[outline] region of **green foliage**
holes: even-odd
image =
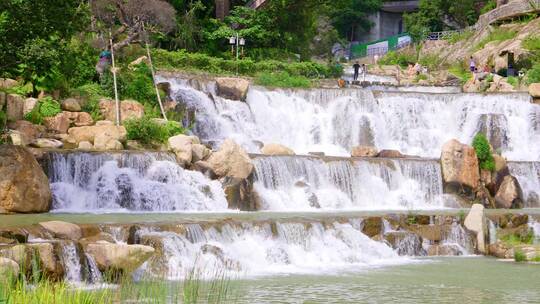
[[[477,50],[484,49],[485,45],[491,42],[498,41],[503,41],[507,40],[512,39],[517,36],[517,31],[505,28],[500,27],[493,30],[487,37],[482,40],[476,45],[474,49]]]
[[[466,40],[473,36],[474,35],[474,31],[472,30],[466,30],[461,32],[460,32],[450,35],[447,39],[447,40],[450,44],[454,44],[460,41]]]
[[[461,83],[461,84],[465,84],[468,80],[472,78],[472,75],[470,71],[462,64],[458,63],[450,67],[448,71],[453,75],[460,79]]]
[[[524,41],[523,39],[522,46],[527,50],[536,52],[540,51],[540,36],[538,35],[529,35]]]
[[[6,90],[6,93],[11,94],[15,94],[23,96],[27,96],[32,93],[32,86],[31,84],[27,84],[25,85],[19,85]]]
[[[4,130],[7,123],[7,114],[2,110],[0,110],[0,136],[3,131]]]
[[[482,169],[490,171],[495,171],[495,164],[489,143],[485,135],[481,133],[479,133],[474,137],[472,145],[476,152],[480,167]]]
[[[72,91],[72,93],[79,96],[86,101],[82,105],[82,110],[89,113],[92,117],[94,121],[101,120],[102,118],[99,108],[99,102],[100,98],[105,97],[109,97],[99,84],[92,83],[90,84],[86,84],[77,88]]]
[[[284,72],[276,72],[272,73],[268,72],[262,73],[258,75],[255,82],[260,85],[270,87],[293,88],[307,88],[311,87],[311,83],[309,79],[303,76],[291,76],[288,72],[282,71]]]
[[[528,71],[526,75],[528,84],[540,82],[540,63],[537,63]]]
[[[507,78],[507,82],[513,86],[515,88],[517,88],[519,85],[519,79],[516,77],[511,76]]]
[[[430,70],[436,70],[439,65],[440,65],[442,60],[441,59],[437,54],[427,54],[429,55],[425,55],[419,59],[419,63],[423,66],[427,67],[429,71]]]
[[[237,61],[233,60],[228,60],[199,53],[189,53],[183,50],[175,52],[170,52],[158,49],[153,52],[153,58],[156,65],[161,68],[166,68],[200,70],[217,74],[231,74],[237,71],[240,74],[254,76],[260,73],[285,71],[292,76],[302,76],[310,78],[326,78],[338,76],[342,71],[339,67],[324,65],[312,62],[298,62],[288,63],[281,61],[273,60],[255,61],[247,59]]]
[[[57,114],[61,112],[61,108],[59,103],[50,97],[47,97],[40,99],[34,108],[24,116],[24,119],[31,122],[35,124],[43,124],[43,118],[55,116]]]
[[[540,255],[538,255],[534,256],[531,260],[530,258],[530,261],[535,262],[540,262]]]
[[[146,116],[140,119],[134,119],[128,120],[123,123],[127,131],[127,137],[131,140],[137,140],[144,144],[161,143],[166,142],[169,137],[185,133],[186,130],[178,122],[172,121],[162,124]]]
[[[398,65],[403,68],[407,68],[408,64],[414,64],[417,60],[417,55],[410,52],[406,52],[390,51],[385,56],[380,59],[379,59],[378,63],[381,65]]]
[[[497,1],[495,0],[489,0],[482,8],[480,11],[481,14],[484,14],[496,8],[497,4]]]
[[[515,249],[514,252],[514,260],[517,262],[526,262],[527,260],[527,258],[525,254],[522,250],[518,249]]]
[[[414,80],[414,82],[418,83],[419,81],[424,80],[428,80],[428,76],[424,74],[420,74],[416,76]]]
[[[458,216],[460,220],[460,223],[463,223],[465,219],[466,215],[465,211],[464,210],[460,210],[458,213]]]
[[[381,6],[383,1],[379,0],[337,0],[330,3],[328,7],[329,14],[333,24],[341,35],[343,37],[352,40],[354,34],[359,28],[364,31],[368,31],[372,25],[368,17],[372,13],[377,11]]]
[[[490,83],[493,82],[494,78],[493,74],[489,74],[486,78],[486,80],[485,78],[486,83]]]

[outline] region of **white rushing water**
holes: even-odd
[[[388,92],[374,93],[370,90],[352,89],[270,90],[258,87],[250,88],[246,102],[232,101],[216,96],[214,83],[202,83],[173,78],[161,80],[170,82],[173,98],[195,112],[196,122],[195,133],[205,141],[217,144],[226,138],[231,138],[240,143],[251,152],[258,152],[261,143],[280,143],[292,148],[298,154],[321,151],[329,155],[342,156],[349,155],[352,147],[358,145],[373,145],[380,149],[396,149],[405,154],[439,158],[441,146],[453,137],[468,144],[478,131],[486,132],[494,147],[510,160],[540,160],[540,106],[531,103],[529,94],[447,94]]]
[[[509,162],[508,165],[511,174],[517,178],[522,189],[523,194],[524,198],[524,207],[532,208],[536,208],[540,207],[540,162]]]
[[[223,273],[236,274],[238,277],[298,273],[327,273],[351,271],[368,267],[406,262],[407,258],[402,258],[384,243],[373,241],[359,230],[358,226],[352,221],[344,223],[281,223],[257,225],[246,223],[239,225],[225,224],[218,229],[211,227],[205,230],[198,224],[189,225],[185,234],[169,232],[145,232],[139,234],[143,243],[147,239],[162,239],[163,249],[163,256],[156,256],[145,264],[143,271],[146,275],[165,276],[169,279],[185,279],[193,272],[202,277],[220,277]]]
[[[77,153],[49,153],[48,169],[53,197],[53,211],[72,212],[141,211],[222,211],[227,209],[227,203],[221,185],[218,181],[212,181],[198,172],[186,170],[177,165],[173,155],[165,153],[120,153],[116,154],[75,152]]]
[[[348,209],[371,209],[375,210],[392,209],[431,209],[444,207],[444,201],[440,167],[438,161],[403,159],[385,159],[357,160],[353,162],[346,160],[334,160],[326,162],[319,158],[307,157],[279,156],[281,157],[258,157],[254,159],[256,177],[254,186],[262,201],[262,208],[266,210]]]
[[[62,254],[61,256],[64,267],[64,279],[69,282],[73,283],[77,283],[82,282],[82,270],[80,258],[77,249],[76,245],[72,242],[66,242],[62,248]]]

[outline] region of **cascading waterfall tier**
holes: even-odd
[[[328,155],[341,156],[349,155],[352,147],[359,145],[373,145],[380,149],[396,149],[405,154],[426,157],[439,157],[442,144],[453,138],[469,144],[477,132],[485,132],[495,148],[510,160],[540,160],[540,106],[531,103],[528,94],[521,93],[501,94],[448,94],[392,92],[375,92],[359,89],[268,90],[258,87],[250,88],[246,103],[224,99],[215,95],[215,85],[211,82],[204,83],[173,78],[163,78],[162,81],[170,82],[173,98],[196,113],[196,125],[194,132],[204,140],[216,145],[226,138],[233,138],[251,152],[258,153],[261,143],[281,143],[293,149],[298,154],[321,151]]]
[[[540,162],[508,162],[508,166],[511,174],[517,178],[522,189],[524,198],[524,203],[525,207],[532,208],[536,208],[540,207]]]
[[[254,158],[255,172],[255,181],[254,186],[262,201],[262,208],[268,210],[342,209],[429,209],[444,207],[444,200],[440,166],[437,160],[401,159],[351,159],[285,156],[259,156]]]
[[[159,152],[129,153],[125,152],[115,153],[99,153],[77,152],[61,153],[51,152],[46,155],[46,165],[53,195],[53,211],[61,212],[102,212],[109,211],[113,212],[138,211],[152,212],[189,211],[221,211],[227,209],[227,204],[223,191],[219,182],[209,180],[198,172],[186,170],[177,165],[174,154]]]

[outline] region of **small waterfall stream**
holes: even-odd
[[[405,159],[379,159],[351,161],[347,159],[325,161],[319,158],[305,157],[283,156],[279,157],[258,157],[254,159],[256,174],[255,188],[262,199],[263,208],[269,210],[297,210],[317,208],[326,209],[411,209],[440,208],[444,206],[443,193],[440,166],[437,161]]]
[[[540,207],[540,162],[509,162],[508,165],[511,174],[517,178],[523,191],[525,207],[533,208],[536,207]]]
[[[177,165],[174,155],[167,153],[155,152],[135,153],[90,153],[82,152],[62,153],[50,152],[47,156],[47,164],[53,197],[53,211],[71,212],[142,211],[150,212],[169,211],[202,211],[207,210],[218,211],[227,209],[227,203],[220,183],[216,181],[211,181],[198,172],[186,170]]]
[[[65,271],[64,279],[69,282],[74,283],[78,283],[83,281],[82,273],[82,269],[80,257],[76,245],[72,242],[66,242],[62,248],[62,259],[64,267],[64,273]]]

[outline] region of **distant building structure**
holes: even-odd
[[[369,32],[359,32],[357,38],[356,36],[358,42],[367,42],[379,40],[392,36],[395,36],[406,32],[403,20],[403,14],[406,13],[418,10],[419,4],[419,0],[410,1],[406,0],[404,1],[385,1],[379,11],[370,16],[370,20],[373,24]]]

